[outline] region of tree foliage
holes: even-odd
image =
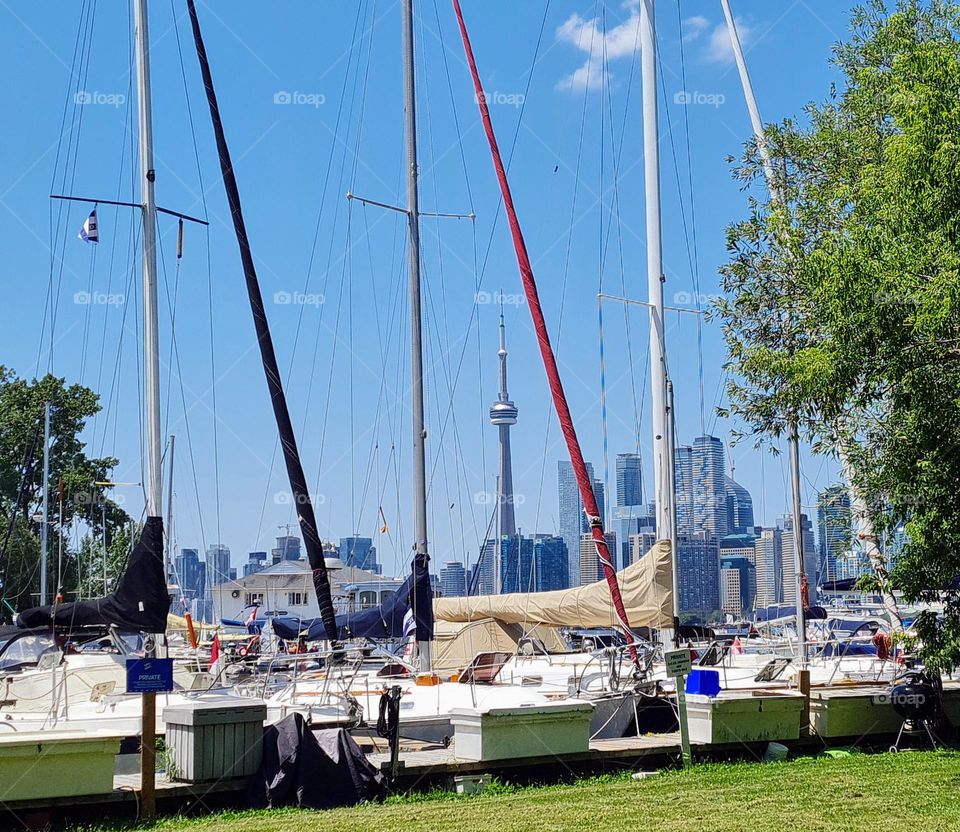
[[[101,409],[95,392],[51,375],[30,381],[18,377],[13,371],[0,365],[0,505],[3,521],[0,530],[0,579],[4,615],[36,603],[40,580],[40,537],[43,482],[43,417],[45,401],[51,405],[48,583],[51,594],[59,589],[70,595],[78,591],[80,579],[70,542],[77,534],[103,539],[105,525],[109,550],[130,519],[98,483],[107,482],[118,460],[110,457],[96,458],[89,456],[82,436],[88,420]]]
[[[722,271],[727,298],[718,307],[731,355],[730,406],[757,436],[782,432],[786,414],[797,413],[801,427],[820,450],[847,449],[855,484],[866,497],[873,523],[880,532],[905,524],[909,539],[892,575],[909,600],[947,600],[946,616],[940,621],[928,615],[919,624],[929,662],[942,666],[960,665],[960,599],[949,587],[960,571],[960,288],[960,4],[943,0],[901,0],[892,6],[876,0],[852,13],[850,37],[833,52],[844,81],[823,103],[808,105],[803,125],[792,120],[770,127],[765,136],[784,203],[753,197],[749,217],[728,230],[730,261]],[[762,168],[758,147],[751,142],[735,172],[747,186],[755,183]]]

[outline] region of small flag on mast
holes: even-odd
[[[77,237],[86,242],[98,243],[99,241],[97,218],[96,212],[96,208],[94,208],[84,222],[82,227]]]

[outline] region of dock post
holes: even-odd
[[[801,718],[800,733],[801,737],[809,736],[812,732],[810,714],[811,705],[810,694],[811,685],[810,678],[810,670],[806,668],[798,670],[798,689],[804,696]]]
[[[155,782],[156,770],[156,751],[155,747],[156,733],[156,693],[142,693],[141,755],[141,815],[143,819],[153,819],[156,814]]]
[[[689,736],[689,729],[685,687],[686,675],[692,670],[692,657],[691,652],[687,647],[664,653],[667,675],[675,680],[678,710],[678,719],[681,738],[682,762],[684,767],[689,767],[692,763],[692,755]]]

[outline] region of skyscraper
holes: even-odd
[[[496,566],[499,560],[499,540],[488,539],[481,546],[479,558],[471,570],[470,581],[468,588],[468,595],[486,595],[493,594],[497,591]]]
[[[208,546],[205,554],[206,566],[206,582],[208,588],[229,581],[231,549],[223,544],[215,543]]]
[[[179,585],[181,597],[187,600],[188,602],[203,595],[203,582],[204,575],[203,564],[200,560],[198,550],[185,548],[174,558],[174,564],[175,578]]]
[[[755,543],[756,589],[755,605],[757,609],[783,602],[782,588],[783,576],[783,549],[782,530],[778,528],[764,528]]]
[[[688,445],[681,445],[676,447],[674,453],[675,457],[674,476],[676,522],[678,535],[689,535],[694,533],[694,495],[693,472],[693,448]]]
[[[720,609],[719,545],[716,537],[704,531],[700,531],[690,535],[678,535],[677,550],[678,581],[680,588],[679,609],[681,613],[692,614],[698,618],[705,619]]]
[[[539,592],[552,590],[563,589],[569,586],[568,573],[568,561],[566,545],[562,537],[551,535],[543,535],[537,534],[534,539],[535,590]]]
[[[636,453],[618,453],[616,459],[616,503],[617,507],[638,506],[643,505],[641,456]]]
[[[817,503],[817,517],[819,544],[819,569],[821,581],[838,579],[838,562],[846,552],[850,550],[852,542],[851,523],[851,503],[848,489],[842,485],[832,485],[819,493]]]
[[[530,592],[535,590],[534,561],[534,542],[533,538],[516,535],[512,537],[501,537],[500,542],[501,557],[500,562],[500,589],[501,593]]]
[[[339,556],[345,566],[360,569],[380,574],[380,567],[377,561],[377,553],[371,538],[355,536],[340,538],[339,544]]]
[[[796,604],[796,563],[793,523],[792,515],[786,515],[777,522],[782,530],[782,595],[783,603]],[[812,524],[806,514],[801,514],[803,567],[808,586],[809,603],[816,604],[818,583],[817,562]]]
[[[613,524],[619,540],[619,561],[616,565],[618,569],[623,569],[633,561],[633,557],[631,540],[633,536],[647,532],[653,534],[655,530],[655,515],[650,510],[650,506],[640,505],[618,506],[614,511]]]
[[[721,598],[721,607],[724,612],[737,616],[741,616],[753,607],[756,590],[756,570],[753,562],[746,557],[725,555],[722,550],[720,554]]]
[[[271,552],[273,565],[282,561],[292,561],[299,560],[301,556],[301,542],[299,537],[288,534],[276,537],[276,546]]]
[[[630,540],[631,536],[654,528],[655,518],[643,503],[641,456],[636,453],[619,453],[616,459],[616,475],[617,503],[614,512],[614,522],[620,546],[618,569],[624,568],[631,563],[632,556]]]
[[[560,534],[567,548],[568,562],[568,578],[570,587],[580,585],[580,537],[587,529],[587,523],[572,463],[567,460],[560,460],[558,464],[558,498]],[[595,482],[593,466],[589,461],[586,465],[587,473],[591,483]]]
[[[510,428],[517,423],[518,409],[509,397],[507,387],[507,357],[504,318],[501,308],[499,331],[500,336],[499,361],[499,387],[498,398],[491,406],[489,414],[491,423],[499,428],[499,472],[497,502],[498,510],[497,537],[515,537],[516,531],[510,437]]]
[[[440,571],[439,575],[441,591],[444,597],[460,597],[466,595],[467,585],[467,576],[466,571],[462,563],[454,561],[446,563]]]
[[[653,531],[643,531],[631,535],[629,539],[630,557],[630,563],[636,563],[648,554],[650,550],[657,543],[657,534]]]
[[[579,552],[579,565],[580,585],[584,586],[604,579],[604,572],[597,553],[597,548],[592,533],[586,532],[581,536]],[[617,540],[615,532],[606,532],[604,536],[610,555],[614,557],[617,550]]]
[[[729,476],[725,476],[724,481],[727,515],[727,535],[752,535],[754,528],[754,515],[752,498],[748,491]]]
[[[606,525],[606,498],[605,485],[601,479],[594,479],[592,483],[594,496],[598,510],[598,516],[603,519]],[[584,517],[585,528],[589,529],[586,525],[586,518]]]
[[[208,545],[205,555],[205,604],[211,616],[222,617],[223,609],[213,609],[213,597],[212,588],[230,580],[230,550],[228,546],[217,543]]]
[[[243,576],[246,577],[264,570],[266,568],[267,552],[263,551],[248,552],[248,561],[243,568]]]
[[[695,439],[692,452],[694,500],[694,531],[702,530],[719,539],[727,535],[727,499],[725,467],[725,450],[722,440],[713,436],[700,436]]]

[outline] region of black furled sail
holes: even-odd
[[[162,633],[166,630],[170,599],[167,592],[163,550],[163,523],[160,517],[148,517],[115,591],[103,598],[41,606],[28,609],[20,613],[17,620],[18,626],[26,628],[105,626],[113,626],[124,632]]]
[[[271,334],[243,216],[239,191],[225,135],[211,72],[194,2],[187,0],[194,40],[216,140],[221,171],[239,248],[253,320],[278,431],[289,482],[313,577],[313,582],[324,630],[329,641],[337,642],[337,628],[328,575],[326,570],[321,542],[284,392]]]
[[[411,573],[398,590],[378,606],[356,612],[342,613],[336,616],[338,634],[341,641],[353,639],[399,640],[415,632],[417,639],[432,640],[434,625],[432,602],[432,591],[428,566],[425,558],[415,556]],[[304,637],[308,642],[326,638],[322,623],[318,618],[303,619],[293,616],[278,617],[271,619],[273,630],[278,637],[289,641]]]

